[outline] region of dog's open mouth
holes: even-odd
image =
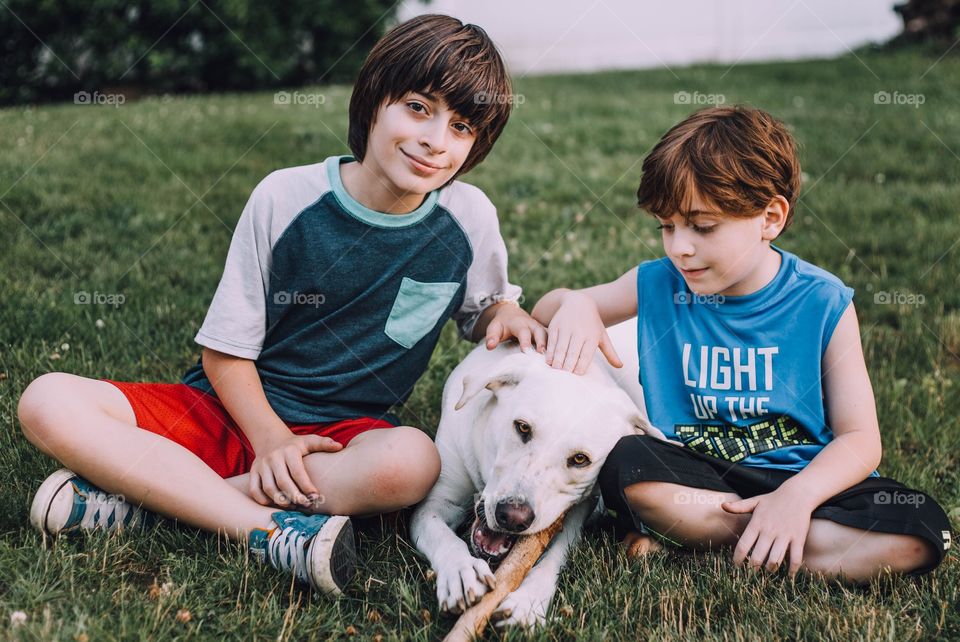
[[[476,507],[476,517],[470,529],[470,544],[474,555],[485,560],[491,565],[498,564],[506,557],[516,541],[516,536],[509,533],[491,530],[487,525],[482,502]]]

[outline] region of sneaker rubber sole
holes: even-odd
[[[332,516],[315,537],[310,547],[310,557],[311,579],[314,586],[324,592],[333,595],[341,595],[345,586],[354,578],[356,567],[356,554],[353,528],[350,518],[345,516]]]
[[[51,510],[54,506],[54,499],[69,482],[77,476],[71,470],[61,469],[47,477],[38,489],[31,504],[30,519],[32,525],[46,535],[56,536],[62,527],[52,530],[49,526],[49,521]],[[64,506],[59,509],[64,510]]]

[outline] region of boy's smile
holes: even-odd
[[[428,93],[410,92],[396,102],[381,106],[369,133],[366,154],[362,163],[347,163],[341,168],[344,185],[348,192],[364,205],[376,211],[397,214],[409,213],[418,207],[426,194],[446,184],[457,172],[466,160],[476,138],[473,127],[447,105],[444,100]]]

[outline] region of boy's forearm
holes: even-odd
[[[797,491],[808,504],[811,511],[832,497],[846,490],[867,478],[879,464],[881,453],[881,446],[872,434],[854,432],[841,434],[824,447],[802,471],[790,479],[781,486]]]
[[[253,361],[229,355],[205,348],[202,361],[204,370],[225,409],[241,429],[257,454],[270,442],[290,436],[290,430],[269,404],[263,389],[262,383]]]
[[[565,288],[560,288],[551,291],[544,295],[536,304],[531,314],[533,318],[544,326],[548,326],[562,303],[564,295],[572,290]]]

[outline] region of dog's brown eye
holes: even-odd
[[[582,453],[577,453],[568,459],[568,466],[573,467],[585,467],[591,463],[590,458],[586,454]]]
[[[521,439],[525,442],[530,439],[532,431],[531,425],[522,420],[517,419],[513,421],[514,427],[517,432],[521,437]]]

